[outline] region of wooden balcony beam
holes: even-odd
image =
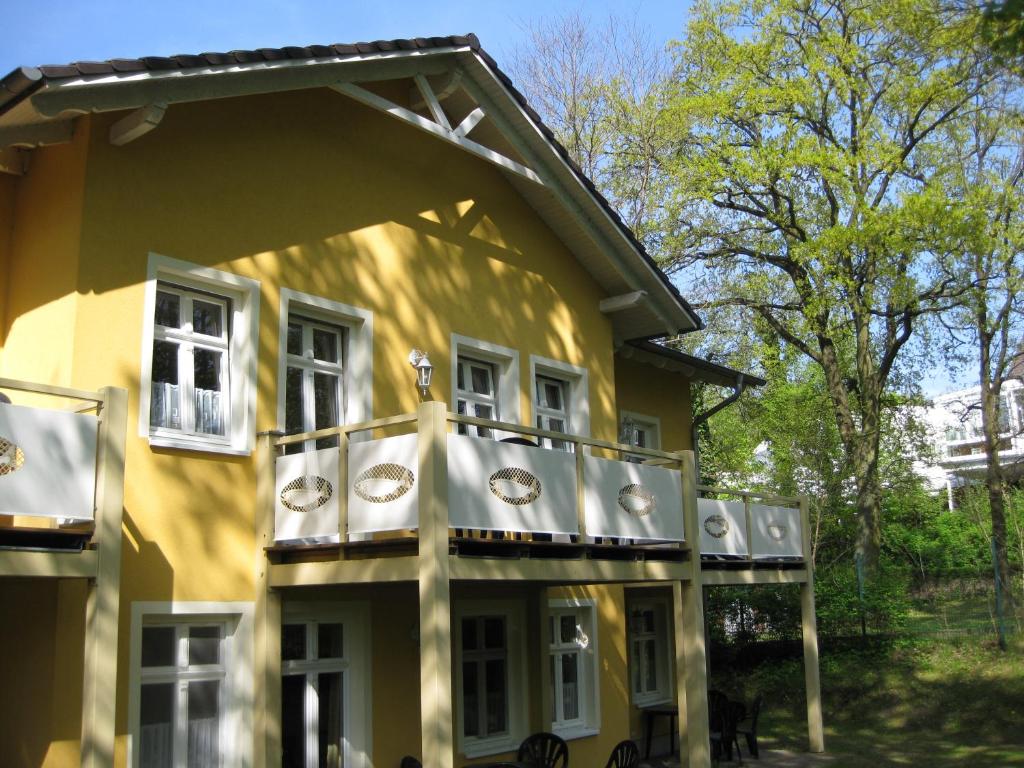
[[[73,551],[44,551],[0,550],[0,577],[83,578],[95,578],[97,569],[97,554],[95,550]]]

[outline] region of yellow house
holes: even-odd
[[[0,474],[0,642],[5,695],[0,706],[0,764],[14,766],[397,766],[405,754],[438,768],[508,759],[527,734],[549,730],[567,741],[573,766],[603,766],[617,741],[646,737],[644,709],[677,706],[680,740],[692,766],[711,765],[701,590],[705,584],[802,583],[810,746],[822,750],[812,578],[807,553],[806,504],[697,486],[689,385],[700,380],[741,390],[760,381],[650,342],[701,328],[698,318],[472,35],[98,62],[15,70],[0,81],[0,393]]]

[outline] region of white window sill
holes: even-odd
[[[650,696],[642,698],[633,697],[633,705],[638,708],[643,708],[647,707],[674,703],[672,695],[665,694],[663,695]]]
[[[552,732],[566,741],[595,736],[599,735],[601,729],[590,726],[574,726],[566,728],[553,728]]]
[[[499,739],[489,740],[463,741],[462,753],[467,758],[474,758],[512,752],[516,751],[522,739],[517,739],[511,736],[506,736]]]
[[[251,456],[251,450],[237,448],[227,443],[211,440],[181,436],[157,435],[150,435],[148,439],[151,448],[165,448],[237,456]]]

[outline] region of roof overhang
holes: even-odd
[[[681,375],[693,381],[699,381],[718,386],[743,389],[748,387],[765,385],[767,381],[762,378],[724,366],[648,341],[637,341],[621,345],[616,352],[617,356]]]
[[[500,167],[514,187],[563,242],[608,296],[600,308],[610,319],[617,342],[685,333],[703,327],[699,318],[590,181],[572,162],[565,150],[475,38],[469,37],[435,38],[290,49],[266,49],[218,54],[75,64],[61,67],[21,68],[0,80],[0,151],[20,151],[69,140],[78,115],[131,110],[110,141],[125,144],[156,126],[166,109],[180,103],[321,87],[368,93],[362,86],[381,81],[424,78],[442,81],[456,74],[463,92],[482,109],[490,125],[485,127],[517,158]]]

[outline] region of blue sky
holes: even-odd
[[[0,0],[0,77],[18,66],[67,63],[73,61],[203,52],[423,36],[476,33],[487,50],[503,65],[510,59],[510,52],[524,41],[523,24],[578,10],[599,22],[611,14],[635,18],[651,31],[653,39],[666,43],[681,36],[689,3],[685,0],[643,0],[639,2],[538,0],[495,2],[491,0],[377,1],[327,0],[177,0],[173,3],[102,0],[54,0],[33,3],[26,0]],[[941,365],[929,373],[922,383],[926,392],[933,394],[952,388],[955,381]]]
[[[681,34],[688,2],[678,0],[562,2],[558,0],[517,0],[511,3],[482,0],[389,1],[303,0],[284,2],[277,0],[177,0],[171,3],[92,0],[29,2],[25,0],[0,0],[0,76],[21,65],[59,64],[72,61],[231,50],[408,37],[476,33],[487,50],[501,62],[522,38],[522,22],[577,9],[599,20],[611,14],[638,16],[639,21],[667,42]]]

